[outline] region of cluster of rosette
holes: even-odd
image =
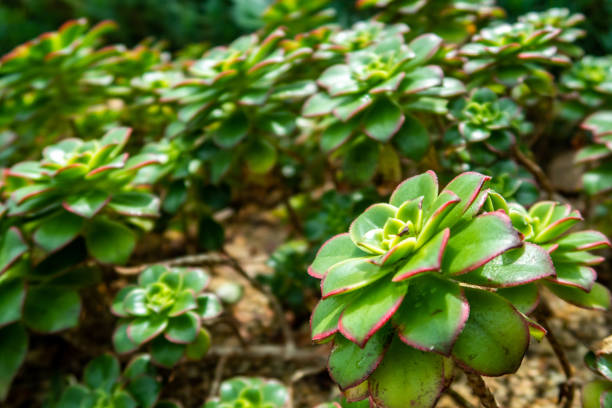
[[[67,245],[79,236],[84,235],[89,252],[99,261],[107,263],[124,263],[135,247],[136,237],[132,229],[126,226],[126,222],[146,228],[146,218],[158,216],[159,199],[145,190],[137,188],[131,184],[140,168],[158,163],[157,157],[147,154],[131,156],[122,152],[131,132],[129,128],[115,128],[98,140],[84,141],[77,139],[66,139],[44,148],[42,160],[21,162],[4,171],[2,188],[8,198],[5,204],[5,214],[9,222],[28,219],[28,230],[32,231],[32,241],[46,251],[56,251]]]
[[[161,390],[161,384],[156,378],[157,372],[151,361],[150,356],[145,354],[138,355],[131,359],[122,373],[120,364],[116,357],[109,354],[104,354],[90,361],[85,368],[82,383],[73,383],[64,388],[56,402],[51,398],[47,400],[48,407],[53,408],[75,407],[86,408],[111,407],[136,408],[179,408],[180,404],[168,400],[158,401]]]
[[[612,335],[603,340],[598,349],[594,351],[590,351],[586,354],[584,359],[587,366],[593,372],[599,377],[583,386],[582,393],[582,406],[585,408],[607,408],[612,406]]]
[[[163,366],[173,366],[184,356],[193,360],[201,359],[206,353],[210,345],[210,335],[202,324],[219,316],[222,312],[221,302],[216,295],[205,291],[210,281],[210,276],[200,269],[168,268],[162,265],[153,265],[140,274],[137,285],[129,285],[121,289],[114,300],[111,311],[120,318],[117,328],[113,336],[113,343],[118,353],[127,353],[137,349],[143,345],[149,343],[153,360]]]
[[[374,204],[354,220],[347,234],[334,236],[322,246],[309,270],[310,275],[321,280],[322,299],[313,312],[311,320],[312,337],[315,342],[334,341],[328,365],[330,374],[350,400],[369,399],[380,407],[431,407],[450,382],[453,364],[487,376],[497,376],[513,372],[519,367],[529,343],[530,332],[539,337],[545,330],[525,315],[534,308],[524,306],[514,290],[537,281],[565,287],[564,275],[557,276],[549,252],[564,251],[563,245],[543,246],[540,236],[532,242],[526,242],[526,235],[512,225],[513,211],[493,208],[500,197],[486,188],[487,176],[472,172],[460,174],[439,192],[436,174],[431,171],[405,180],[392,194],[389,203]],[[607,245],[598,234],[598,243],[578,250]],[[564,233],[550,218],[554,232]],[[552,239],[557,236],[549,232],[546,236]],[[564,210],[555,212],[570,217]]]
[[[276,380],[269,380],[258,378],[236,377],[223,382],[220,387],[219,397],[207,401],[202,408],[282,408],[286,406],[289,401],[289,393],[286,387]]]
[[[584,189],[587,194],[592,195],[604,194],[609,193],[612,189],[612,162],[609,157],[612,156],[612,111],[604,110],[595,113],[591,115],[582,123],[582,127],[592,133],[593,137],[593,143],[586,146],[578,152],[575,159],[579,163],[590,163],[590,169],[584,173],[583,178]]]

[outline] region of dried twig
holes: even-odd
[[[481,376],[473,372],[468,370],[464,370],[465,374],[473,392],[479,399],[482,405],[486,408],[499,408],[494,396],[489,389]]]
[[[115,267],[115,269],[119,274],[126,275],[133,275],[138,274],[145,270],[147,267],[158,264],[165,265],[169,267],[188,266],[214,265],[227,264],[232,262],[219,253],[202,253],[200,254],[187,255],[183,256],[155,262],[129,267]]]
[[[239,346],[215,346],[210,349],[205,357],[213,357],[218,358],[223,356],[256,359],[269,359],[282,357],[286,360],[314,363],[318,363],[324,368],[327,358],[318,352],[316,348],[295,348],[289,353],[285,345],[269,344],[260,344],[246,348]]]
[[[529,172],[535,177],[538,182],[546,191],[549,199],[552,199],[555,195],[555,190],[549,178],[538,164],[533,161],[522,152],[518,147],[519,146],[514,146],[513,150],[513,154],[519,163],[526,167]]]
[[[223,375],[223,371],[229,357],[228,354],[220,357],[218,361],[215,369],[214,378],[209,391],[208,400],[212,399],[217,395]]]
[[[555,335],[548,323],[548,318],[552,315],[552,311],[546,301],[542,299],[534,314],[538,322],[547,332],[546,337],[554,353],[557,358],[566,377],[566,381],[559,385],[559,391],[558,402],[560,403],[564,400],[563,408],[569,408],[572,406],[575,394],[575,388],[576,384],[573,378],[573,368],[571,365],[563,347]]]
[[[446,391],[446,393],[457,405],[458,406],[462,408],[474,408],[472,404],[464,397],[459,393],[453,389],[449,387]]]

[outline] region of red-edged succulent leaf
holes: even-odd
[[[386,279],[364,289],[357,298],[353,300],[344,310],[339,321],[339,330],[346,338],[363,348],[368,341],[393,315],[396,312],[403,300],[407,290],[407,285],[403,283],[395,283],[389,282]]]
[[[397,132],[401,127],[405,119],[399,106],[386,98],[382,98],[374,104],[374,105],[368,112],[364,119],[364,132],[373,139],[380,142],[385,143],[389,141]]]
[[[454,345],[451,355],[460,363],[486,376],[498,376],[515,372],[520,365],[529,343],[529,333],[528,326],[519,312],[506,300],[500,296],[487,291],[469,288],[464,288],[470,307],[470,314],[465,326]]]
[[[68,197],[63,203],[63,207],[68,211],[81,217],[87,218],[91,218],[101,211],[111,199],[111,196],[106,192],[98,190],[93,190],[86,193]]]
[[[348,304],[349,304],[356,294],[348,294],[346,295],[339,295],[320,300],[312,313],[310,321],[311,334],[313,342],[320,342],[327,339],[338,331],[338,324],[340,316]]]
[[[185,344],[193,342],[196,338],[201,328],[201,321],[197,313],[192,312],[188,312],[178,316],[170,318],[168,322],[168,325],[164,332],[164,335],[167,340],[174,343]]]
[[[351,121],[347,122],[342,122],[338,121],[330,125],[321,133],[320,144],[322,150],[327,153],[332,151],[343,145],[350,137],[353,134],[356,124]]]
[[[452,281],[439,278],[432,274],[428,274],[411,279],[406,296],[402,305],[393,317],[393,325],[397,328],[398,334],[402,341],[411,346],[424,351],[433,351],[444,354],[449,355],[454,342],[464,326],[469,314],[469,305],[460,286]]]
[[[343,233],[333,237],[324,243],[318,251],[314,261],[309,267],[308,270],[309,275],[319,279],[323,278],[331,267],[338,263],[351,258],[357,258],[369,255],[355,246],[348,233]]]
[[[166,328],[168,324],[168,320],[165,316],[157,315],[153,315],[149,316],[143,316],[135,319],[127,326],[127,336],[132,342],[139,345],[148,342],[163,332]]]
[[[335,108],[333,109],[333,113],[339,120],[343,121],[347,121],[349,120],[372,104],[373,98],[368,94],[363,94],[361,95],[353,95],[346,97],[347,99],[341,103]]]
[[[390,204],[396,207],[400,207],[404,202],[415,199],[422,196],[423,200],[422,204],[423,208],[429,208],[436,198],[438,194],[438,180],[436,174],[431,170],[421,174],[410,178],[402,182],[393,192],[390,199]]]
[[[111,307],[111,312],[116,316],[120,317],[124,317],[128,316],[128,312],[124,309],[124,301],[128,294],[137,287],[134,285],[128,285],[121,288],[113,300]]]
[[[417,241],[417,247],[421,246],[427,242],[436,234],[443,229],[441,226],[442,222],[448,214],[452,212],[459,204],[461,200],[456,194],[448,191],[443,191],[434,202],[428,211],[425,212],[425,216],[427,220],[420,231]]]
[[[411,255],[409,259],[404,263],[394,276],[392,280],[398,282],[412,277],[418,274],[431,271],[440,271],[443,254],[451,232],[448,228],[440,232],[424,245]]]
[[[363,382],[376,368],[383,358],[386,349],[392,335],[386,330],[379,330],[362,349],[349,340],[339,335],[335,337],[334,346],[330,354],[328,362],[328,369],[331,377],[339,386],[341,390],[353,387]]]
[[[546,287],[554,294],[567,302],[583,308],[598,310],[609,310],[612,301],[610,291],[604,286],[595,282],[590,291],[586,292],[582,289],[569,286],[559,285],[551,282],[546,284]]]
[[[393,218],[397,210],[394,206],[382,203],[372,205],[368,208],[354,220],[349,229],[349,234],[354,244],[372,252],[381,254],[385,252],[382,248],[379,248],[379,242],[372,235],[372,231],[378,229],[382,229],[389,218]]]
[[[451,180],[446,186],[443,191],[449,191],[455,194],[461,199],[461,203],[453,208],[444,218],[440,224],[440,228],[451,227],[460,220],[462,216],[472,205],[477,198],[483,187],[490,177],[474,172],[465,172]]]
[[[551,278],[552,281],[561,285],[570,286],[582,289],[587,292],[591,290],[596,279],[597,275],[596,271],[592,268],[574,264],[556,264],[556,270],[557,274],[555,278]]]
[[[119,325],[118,325],[113,334],[113,338],[112,339],[114,347],[117,352],[118,353],[122,354],[131,352],[137,349],[139,345],[131,340],[127,334],[128,324],[124,323]]]
[[[526,243],[522,246],[515,249],[511,249],[492,259],[481,267],[458,278],[464,282],[476,285],[495,287],[506,287],[522,285],[537,280],[555,275],[555,269],[547,251],[536,244]]]
[[[83,228],[84,222],[83,218],[70,212],[65,211],[61,211],[44,220],[43,220],[32,236],[35,243],[47,251],[54,251],[68,244],[78,236]]]
[[[8,228],[1,237],[0,235],[0,273],[4,272],[12,266],[28,249],[28,247],[23,238],[20,231],[16,227]]]
[[[605,235],[598,231],[590,230],[585,230],[567,234],[554,242],[558,245],[558,249],[564,251],[578,251],[598,249],[611,246],[609,239]]]
[[[453,275],[460,275],[478,268],[509,249],[519,247],[522,243],[517,232],[513,227],[507,215],[501,212],[481,214],[470,222],[463,225],[456,231],[451,231],[451,235],[447,245],[443,260],[443,272]]]
[[[377,406],[388,408],[428,408],[432,407],[445,387],[445,369],[444,357],[434,353],[423,352],[408,346],[401,342],[398,338],[394,338],[382,362],[368,379],[368,383],[371,397]]]

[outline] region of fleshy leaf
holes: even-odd
[[[201,323],[199,316],[193,312],[188,312],[181,315],[169,319],[168,326],[165,330],[165,338],[171,342],[184,344],[189,343],[195,340],[200,330]]]
[[[130,256],[136,244],[136,236],[131,230],[122,224],[112,221],[104,219],[95,219],[86,230],[85,236],[87,247],[91,254],[99,261],[103,263],[118,264],[124,264]]]
[[[422,352],[406,345],[395,337],[381,364],[368,379],[371,397],[377,405],[387,408],[429,408],[433,406],[444,388],[444,358],[438,354]]]
[[[450,233],[448,228],[439,233],[423,246],[413,253],[406,262],[397,272],[393,278],[393,282],[398,282],[424,272],[435,271],[440,269],[443,255]]]
[[[501,212],[484,214],[463,225],[457,231],[452,231],[443,257],[443,272],[452,275],[460,275],[478,268],[509,249],[518,247],[522,244],[507,215]]]
[[[315,259],[308,269],[308,273],[312,276],[318,278],[323,278],[327,272],[329,268],[338,263],[347,259],[367,256],[367,254],[355,246],[348,233],[344,233],[335,236],[326,241],[317,252]]]
[[[8,393],[12,381],[18,370],[25,358],[28,346],[28,336],[25,327],[20,323],[16,323],[5,327],[0,328],[0,400],[4,400]]]
[[[389,340],[391,336],[389,332],[385,330],[379,330],[362,349],[349,340],[340,335],[336,336],[334,342],[334,346],[331,352],[328,363],[328,367],[331,378],[339,385],[342,390],[355,386],[363,382],[376,368],[382,359]]]
[[[398,334],[404,343],[424,351],[433,351],[448,355],[457,337],[463,328],[469,315],[469,305],[460,286],[452,281],[439,278],[432,274],[417,277],[410,281],[407,294],[403,304],[393,318],[393,323],[397,328]]]
[[[1,327],[14,322],[20,319],[22,314],[22,309],[26,293],[25,282],[21,279],[15,279],[5,280],[0,283],[0,327]]]
[[[375,104],[368,112],[364,120],[365,122],[364,129],[365,133],[373,139],[383,143],[387,142],[395,135],[402,125],[404,121],[404,116],[400,108],[388,99],[384,98],[375,103]]]
[[[38,286],[29,289],[25,301],[23,313],[23,320],[29,327],[35,330],[46,333],[55,332],[65,329],[77,326],[81,308],[81,301],[76,291],[60,287],[46,286]]]
[[[415,199],[421,196],[423,197],[422,208],[429,208],[436,198],[438,194],[438,180],[436,174],[432,171],[428,171],[424,173],[410,178],[401,183],[393,192],[390,199],[390,204],[396,207],[400,207],[404,202]]]
[[[595,283],[589,292],[574,287],[559,285],[552,283],[546,283],[547,288],[557,296],[570,303],[583,308],[599,310],[609,310],[611,303],[611,295],[609,290],[604,286],[598,283]]]
[[[529,333],[528,326],[519,313],[512,307],[510,303],[498,295],[483,290],[464,288],[470,307],[470,315],[463,330],[457,339],[452,351],[452,356],[462,364],[484,375],[491,376],[498,376],[515,372],[520,365],[529,343]]]
[[[78,236],[84,224],[84,218],[67,211],[62,211],[49,218],[45,219],[34,233],[33,238],[36,243],[42,248],[47,251],[53,251],[66,245]]]
[[[339,331],[347,338],[361,347],[364,347],[368,340],[389,321],[402,302],[407,290],[407,285],[403,283],[396,283],[390,282],[385,279],[362,290],[358,297],[351,302],[346,308],[342,314],[339,321]]]

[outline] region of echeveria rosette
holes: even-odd
[[[581,126],[592,133],[594,143],[586,146],[577,153],[575,159],[579,163],[591,163],[595,165],[583,174],[583,183],[585,192],[590,195],[596,195],[609,193],[612,189],[612,161],[609,159],[612,154],[612,111],[599,111],[587,117]]]
[[[586,366],[598,376],[598,378],[584,385],[582,391],[582,404],[583,408],[609,408],[612,404],[612,335],[603,340],[600,346],[596,351],[589,351],[584,358]]]
[[[77,406],[81,408],[115,407],[130,408],[151,408],[155,407],[172,408],[180,408],[179,404],[169,401],[157,402],[162,386],[156,378],[156,371],[147,354],[135,356],[121,373],[119,361],[113,355],[105,354],[90,361],[85,368],[83,376],[83,382],[69,385],[63,390],[57,401],[47,400],[48,406],[54,408],[62,408],[70,406]]]
[[[136,237],[134,232],[126,226],[127,221],[146,229],[147,223],[139,220],[157,216],[159,204],[158,198],[142,189],[138,189],[130,183],[141,168],[159,163],[155,156],[147,154],[131,156],[122,152],[131,132],[129,128],[119,128],[109,131],[103,138],[85,142],[79,139],[66,139],[44,148],[41,161],[26,161],[17,164],[5,171],[6,216],[12,222],[27,217],[28,229],[32,231],[32,241],[46,251],[56,251],[67,245],[80,235],[84,235],[89,252],[99,261],[107,263],[125,263],[134,248]]]
[[[219,316],[223,310],[220,301],[213,293],[204,292],[211,278],[201,269],[167,268],[159,264],[148,268],[140,274],[137,285],[129,285],[120,290],[113,302],[111,311],[120,318],[118,326],[113,337],[113,343],[117,352],[124,353],[130,352],[149,342],[153,360],[165,366],[173,366],[184,356],[190,359],[201,359],[210,346],[210,334],[201,324]]]
[[[524,99],[528,101],[534,97],[555,95],[554,77],[545,68],[549,66],[562,65],[569,65],[570,61],[569,57],[560,51],[556,45],[556,39],[563,30],[551,27],[537,28],[526,22],[517,22],[513,24],[498,24],[482,29],[472,38],[470,43],[463,46],[458,50],[458,54],[464,58],[463,70],[469,79],[468,87],[487,86],[500,88],[502,94],[505,87],[512,88],[514,99]]]
[[[274,0],[264,11],[261,16],[261,20],[265,23],[263,30],[269,32],[281,26],[285,28],[290,36],[298,35],[327,24],[333,23],[336,16],[336,12],[331,6],[331,0],[313,0],[305,3],[298,0]]]
[[[392,35],[362,50],[347,54],[347,63],[331,66],[320,75],[318,82],[323,89],[304,102],[302,113],[304,117],[322,117],[320,143],[322,150],[329,153],[342,147],[340,154],[344,157],[346,174],[357,179],[355,167],[347,165],[354,155],[356,163],[373,162],[371,170],[375,170],[381,144],[387,144],[392,141],[403,154],[409,157],[425,152],[429,143],[428,133],[421,121],[412,115],[410,111],[425,111],[436,114],[446,113],[447,97],[462,93],[464,89],[460,82],[451,78],[444,79],[440,67],[427,64],[440,47],[441,39],[432,33],[420,36],[407,45],[401,35]],[[373,171],[367,171],[362,179],[367,180],[373,175]],[[366,155],[373,160],[365,159]]]
[[[484,142],[490,144],[490,149],[494,151],[500,151],[516,142],[516,136],[524,134],[530,131],[532,127],[525,119],[521,109],[510,98],[500,98],[491,90],[487,88],[477,88],[472,91],[469,97],[456,99],[451,105],[449,112],[451,120],[457,123],[457,127],[450,131],[458,131],[465,143]],[[445,136],[445,138],[455,139],[454,137]]]
[[[473,33],[474,26],[483,20],[492,17],[502,17],[504,14],[503,10],[497,7],[494,0],[447,0],[443,1],[437,0],[359,0],[356,5],[360,8],[380,8],[381,12],[376,17],[385,21],[400,21],[409,25],[413,31],[418,34],[432,31],[439,35],[447,41],[460,43],[468,36]]]
[[[211,181],[217,183],[236,163],[243,164],[254,174],[264,174],[271,170],[277,162],[277,145],[280,138],[289,136],[295,130],[297,117],[291,105],[316,91],[315,82],[308,80],[291,81],[286,76],[294,61],[311,50],[299,49],[288,54],[278,44],[285,36],[285,32],[278,28],[261,41],[256,34],[240,37],[227,47],[217,47],[210,50],[200,59],[193,62],[188,69],[191,77],[164,94],[164,101],[175,102],[179,105],[178,115],[179,121],[169,127],[168,137],[180,135],[194,145],[194,139],[199,138],[204,130],[207,135],[206,142],[210,145],[204,148]]]
[[[551,8],[544,11],[538,12],[531,12],[519,17],[519,21],[526,23],[537,29],[556,29],[562,31],[555,38],[555,46],[566,55],[575,58],[582,56],[583,50],[575,43],[586,35],[586,30],[576,27],[585,21],[585,16],[581,14],[571,14],[570,10],[566,8]]]
[[[501,210],[508,214],[514,226],[521,234],[522,239],[529,245],[537,245],[545,249],[550,255],[551,261],[556,272],[556,276],[548,276],[538,282],[560,298],[579,307],[602,310],[609,309],[611,302],[611,295],[606,287],[596,282],[597,272],[592,268],[606,259],[592,254],[588,251],[610,247],[610,240],[600,232],[593,230],[580,230],[567,232],[583,219],[580,213],[569,206],[551,201],[544,201],[536,203],[527,210],[519,204],[507,204],[500,195],[491,194],[485,208]],[[516,289],[513,294],[524,306],[516,306],[528,313],[537,305],[539,297],[537,287],[524,286]],[[486,280],[492,285],[503,284],[502,276],[484,273],[473,273],[471,283],[484,284]]]
[[[595,56],[587,55],[574,63],[561,75],[560,80],[564,97],[560,102],[560,115],[564,118],[572,121],[579,120],[583,120],[586,115],[598,109],[607,109],[612,101],[612,58],[609,56]]]
[[[108,98],[114,78],[109,72],[108,67],[113,64],[113,58],[121,54],[123,48],[119,46],[99,47],[102,35],[116,27],[114,23],[107,21],[102,22],[90,29],[88,22],[84,19],[66,22],[58,31],[45,33],[34,39],[17,47],[0,59],[0,82],[1,108],[0,123],[20,133],[20,138],[17,143],[23,145],[31,142],[42,134],[52,136],[74,134],[74,120],[88,114],[88,108],[101,103]]]
[[[322,299],[313,312],[311,319],[312,340],[316,342],[334,341],[328,365],[331,377],[355,400],[370,398],[379,406],[392,408],[406,406],[431,407],[451,379],[453,362],[485,375],[496,376],[513,372],[518,368],[528,344],[529,330],[524,316],[500,295],[475,285],[466,286],[460,281],[475,271],[486,269],[507,275],[507,286],[517,286],[554,274],[547,251],[535,245],[522,243],[508,216],[502,212],[480,213],[490,191],[484,187],[489,177],[470,171],[458,176],[439,193],[436,175],[432,171],[407,179],[393,193],[389,202],[372,205],[352,223],[347,233],[334,236],[322,246],[309,270],[309,274],[321,280]],[[512,268],[522,272],[512,274]]]
[[[289,402],[289,394],[287,388],[282,384],[275,380],[270,380],[259,378],[237,377],[225,381],[221,384],[219,392],[219,397],[206,402],[202,408],[236,408],[240,407],[249,408],[285,408]]]
[[[341,62],[343,58],[347,53],[358,51],[371,46],[393,36],[399,36],[404,37],[410,30],[408,26],[404,24],[387,24],[374,20],[359,21],[349,28],[333,33],[329,36],[328,40],[319,44],[317,51],[313,54],[315,59],[328,60],[339,59]]]

